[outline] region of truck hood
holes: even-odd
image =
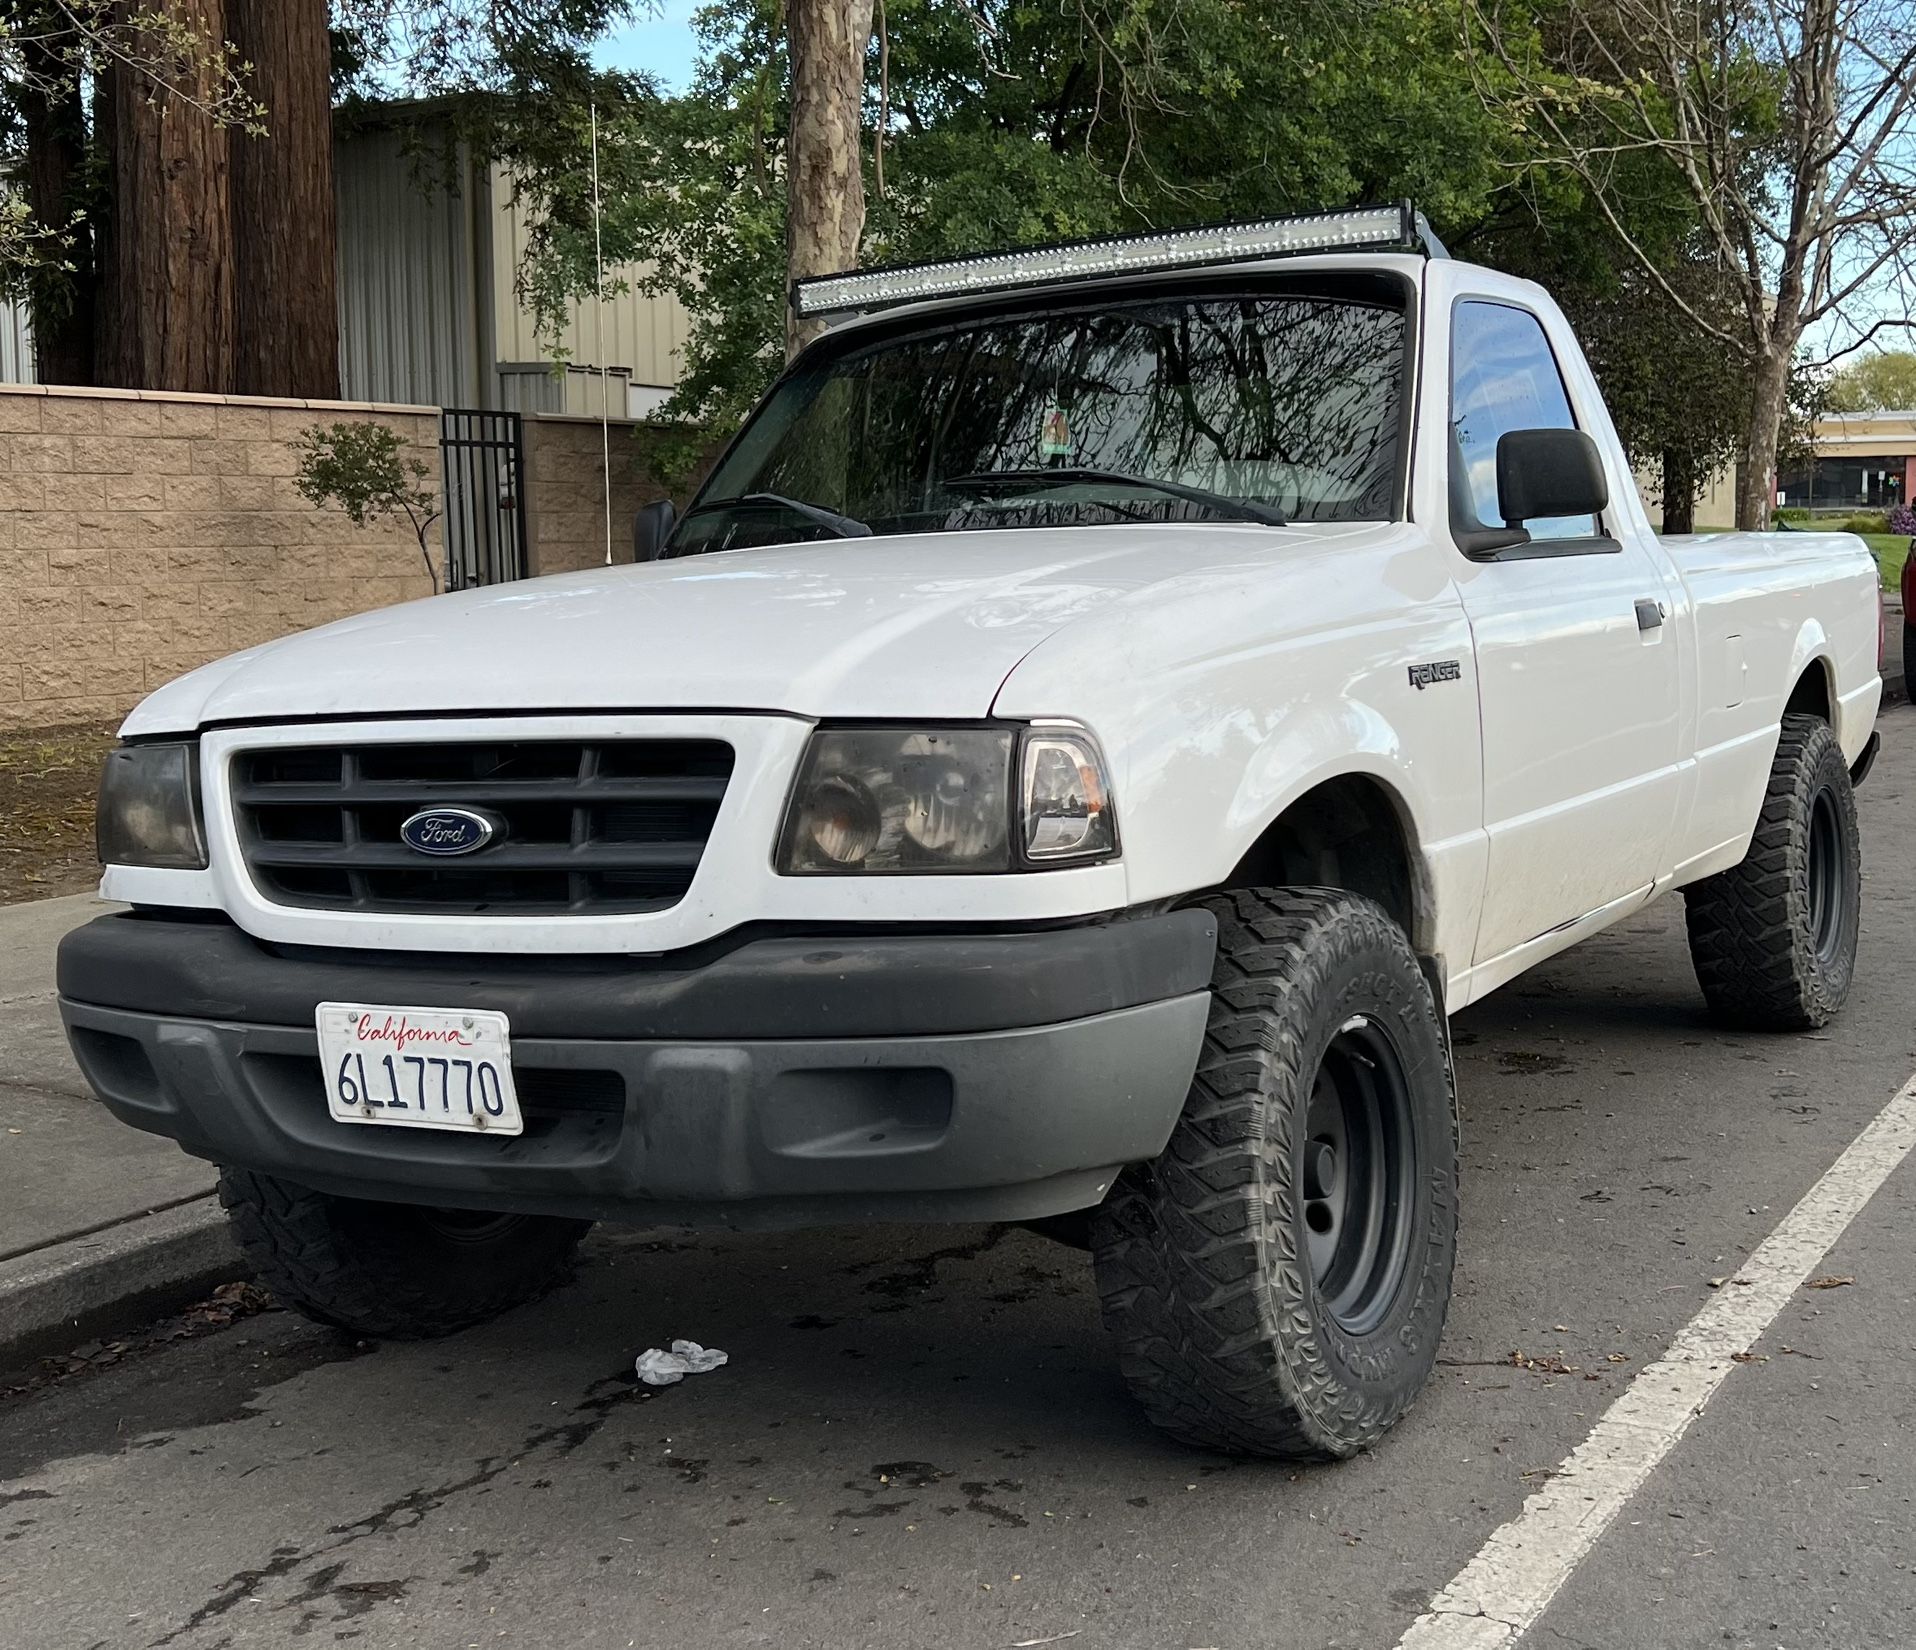
[[[1032,648],[1073,622],[1166,580],[1267,562],[1289,542],[1351,530],[1206,524],[1201,527],[1110,526],[901,536],[776,547],[539,578],[379,610],[266,644],[203,667],[151,694],[126,723],[127,734],[187,732],[208,724],[409,713],[684,709],[765,710],[808,717],[969,718],[987,715],[1006,676]]]

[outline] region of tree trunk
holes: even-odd
[[[1775,498],[1776,462],[1795,339],[1779,326],[1768,341],[1767,352],[1757,358],[1753,375],[1751,410],[1742,463],[1739,469],[1736,524],[1740,530],[1762,530],[1768,526]]]
[[[226,0],[233,43],[253,68],[252,89],[266,109],[266,136],[231,133],[235,297],[234,390],[243,394],[335,399],[339,396],[339,334],[330,84],[329,0]]]
[[[17,94],[25,143],[25,197],[36,227],[66,231],[71,238],[60,259],[71,268],[34,273],[29,292],[37,379],[45,384],[90,385],[93,381],[95,290],[94,246],[90,219],[85,216],[87,142],[84,95],[78,76],[61,63],[47,45],[29,41],[21,47],[26,69],[50,92],[27,84]]]
[[[874,0],[788,0],[787,33],[791,86],[788,155],[788,276],[792,280],[856,267],[866,211],[862,163],[862,101],[866,52],[872,33]],[[792,356],[823,328],[817,321],[801,323],[795,313],[787,312],[787,351]]]
[[[1698,491],[1693,456],[1687,449],[1665,448],[1662,457],[1662,532],[1670,534],[1687,534],[1694,531],[1696,496]]]
[[[109,263],[103,267],[99,299],[111,333],[103,338],[100,383],[117,387],[219,393],[231,391],[233,372],[234,302],[228,132],[182,96],[156,96],[144,76],[116,67],[104,75],[112,193]],[[149,0],[149,6],[208,37],[224,40],[228,32],[225,0]],[[158,56],[158,42],[146,49]]]

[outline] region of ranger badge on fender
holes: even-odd
[[[1442,660],[1410,665],[1408,671],[1409,683],[1420,691],[1434,683],[1457,681],[1461,679],[1460,661],[1455,660]]]

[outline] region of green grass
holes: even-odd
[[[1898,589],[1902,568],[1909,551],[1910,540],[1903,535],[1864,535],[1864,539],[1876,556],[1885,589],[1893,591]]]

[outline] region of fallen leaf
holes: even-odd
[[[1553,1356],[1530,1357],[1518,1350],[1511,1353],[1508,1362],[1515,1367],[1547,1375],[1566,1375],[1580,1372],[1577,1366],[1570,1365],[1561,1358]]]
[[[1740,1363],[1760,1363],[1769,1361],[1768,1356],[1745,1351],[1731,1353],[1732,1361]]]
[[[1826,1275],[1808,1281],[1803,1287],[1810,1289],[1833,1289],[1853,1285],[1856,1278],[1846,1275]]]

